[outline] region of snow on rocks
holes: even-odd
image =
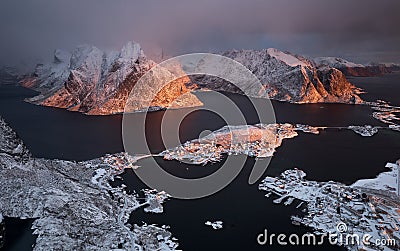
[[[378,128],[370,125],[366,125],[364,126],[348,126],[348,129],[352,130],[356,133],[362,136],[366,137],[370,137],[378,133]]]
[[[91,179],[91,181],[93,184],[97,184],[99,183],[99,179],[101,178],[107,173],[105,169],[101,168],[100,169],[96,169],[95,172],[95,173]]]
[[[148,206],[143,210],[146,212],[157,213],[161,213],[163,212],[163,208],[162,203],[170,197],[167,193],[163,191],[159,192],[157,190],[153,189],[143,189],[146,199],[146,204],[148,204]]]
[[[145,224],[142,226],[134,225],[133,231],[136,237],[137,243],[141,243],[139,249],[140,250],[162,250],[160,251],[176,250],[178,246],[177,239],[173,237],[169,231],[168,232],[169,227],[164,225],[161,228],[154,225],[149,225]],[[156,237],[156,243],[151,237],[150,239],[148,235]]]
[[[223,223],[222,221],[218,221],[210,222],[212,221],[207,221],[206,220],[205,225],[210,226],[215,230],[222,229],[223,227]]]
[[[359,180],[352,185],[352,187],[360,187],[373,189],[396,193],[398,188],[397,182],[399,178],[398,175],[399,174],[398,169],[400,168],[399,165],[391,163],[387,163],[386,168],[390,168],[390,171],[384,172],[379,174],[376,178],[370,179],[365,179]]]

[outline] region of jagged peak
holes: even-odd
[[[142,50],[140,44],[133,41],[129,41],[128,43],[123,46],[120,52],[120,56],[122,59],[126,59],[130,60],[135,61],[141,56],[142,52]]]
[[[71,68],[73,69],[80,66],[86,62],[91,62],[95,64],[100,61],[101,63],[103,56],[103,51],[102,51],[96,47],[91,45],[84,44],[79,46],[73,51],[71,59]]]

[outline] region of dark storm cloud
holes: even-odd
[[[303,0],[258,1],[224,0],[181,1],[177,0],[161,1],[96,0],[2,0],[0,4],[0,29],[2,36],[0,43],[1,62],[19,59],[48,58],[56,47],[70,49],[79,44],[88,43],[104,48],[119,48],[128,40],[139,41],[147,51],[155,45],[162,47],[170,54],[175,54],[199,51],[217,51],[234,48],[266,48],[271,47],[316,56],[342,56],[361,62],[370,60],[387,61],[400,61],[400,30],[397,26],[400,22],[400,1],[392,0],[373,1],[369,0],[341,0],[337,1]]]

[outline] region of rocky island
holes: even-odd
[[[181,161],[187,161],[192,164],[200,164],[204,165],[211,162],[216,162],[221,160],[223,154],[233,155],[244,154],[253,157],[271,157],[277,147],[279,147],[284,139],[291,138],[297,136],[294,125],[286,124],[256,124],[258,125],[230,126],[226,126],[204,137],[187,142],[173,149],[166,150],[159,154],[167,160],[175,159]]]
[[[298,132],[309,133],[318,135],[321,130],[331,129],[338,130],[344,129],[351,130],[364,137],[370,137],[376,134],[380,130],[398,130],[395,126],[384,127],[372,126],[368,125],[360,126],[336,127],[318,126],[313,126],[301,124],[292,125],[294,124],[284,123],[286,124],[261,124],[233,126],[225,126],[203,137],[186,142],[172,149],[168,149],[158,154],[166,160],[176,160],[197,165],[203,165],[210,163],[219,162],[222,158],[224,154],[231,155],[239,155],[241,154],[257,158],[264,158],[273,156],[275,149],[282,145],[283,139],[289,139],[298,136]]]
[[[366,126],[349,126],[348,129],[352,130],[356,133],[362,136],[366,137],[370,137],[374,135],[378,132],[378,127],[374,127],[369,125],[364,125]]]

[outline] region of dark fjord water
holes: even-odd
[[[183,250],[219,250],[223,249],[242,250],[341,250],[337,247],[277,247],[259,246],[256,241],[256,236],[266,228],[271,233],[306,233],[309,229],[291,226],[290,215],[300,214],[295,201],[291,206],[274,205],[271,198],[265,198],[263,193],[257,190],[258,183],[250,186],[247,182],[254,160],[248,157],[245,167],[236,179],[223,190],[209,197],[193,200],[171,200],[165,203],[165,212],[161,214],[148,214],[139,209],[131,215],[130,223],[153,223],[170,225],[172,233],[177,237]],[[34,92],[18,87],[0,86],[0,114],[16,131],[36,157],[83,160],[99,157],[105,154],[123,151],[121,135],[121,115],[105,116],[88,116],[59,109],[36,106],[23,102],[24,98],[32,96]],[[349,184],[361,178],[370,178],[385,170],[384,166],[387,161],[394,161],[400,157],[400,133],[384,129],[372,137],[362,137],[349,130],[328,129],[317,135],[300,133],[298,137],[284,141],[277,151],[264,175],[278,175],[284,170],[297,167],[307,172],[309,179],[321,181],[334,180]],[[376,125],[384,125],[371,116],[372,110],[366,106],[326,104],[297,105],[273,101],[277,122],[300,123],[318,126],[340,126],[369,124]],[[224,120],[210,112],[201,110],[192,113],[184,119],[179,131],[181,142],[198,137],[203,130],[214,130],[224,126]],[[157,160],[166,170],[184,177],[203,176],[217,170],[221,163],[203,166],[191,166],[174,161]],[[160,125],[164,112],[155,112],[148,115],[146,127],[146,133],[151,151],[156,153],[164,149],[161,139]],[[226,94],[239,105],[250,125],[258,122],[248,100],[240,95]],[[144,188],[143,184],[130,169],[122,177],[130,190]],[[224,220],[224,228],[220,230],[213,230],[203,224],[208,220]],[[379,84],[383,87],[400,79],[395,77],[390,81],[381,83],[379,78],[370,79],[371,83]],[[143,159],[139,164],[144,167],[151,164],[149,160]],[[175,110],[177,117],[185,111]],[[135,114],[131,116],[143,116],[143,114]],[[356,80],[363,82],[361,78]]]
[[[349,78],[350,81],[366,91],[367,93],[362,95],[363,99],[370,101],[374,101],[378,99],[382,99],[396,106],[400,106],[399,85],[400,87],[400,72],[395,72],[397,73],[388,74],[378,78],[376,77],[363,77]]]

